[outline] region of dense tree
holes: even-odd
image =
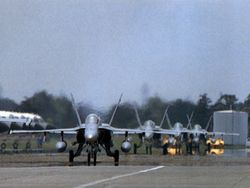
[[[117,111],[114,117],[112,124],[112,126],[118,127],[129,128],[134,128],[139,126],[137,123],[135,113],[133,107],[133,105],[129,103],[125,103],[121,104],[117,110]],[[117,105],[113,105],[109,110],[106,115],[106,119],[105,117],[107,123],[109,122],[111,118],[113,113],[116,106]]]
[[[26,100],[22,101],[18,109],[23,112],[28,112],[38,114],[43,117],[45,121],[49,123],[51,125],[57,127],[71,127],[76,125],[76,121],[70,100],[68,100],[68,98],[64,96],[56,97],[50,94],[49,94],[45,91],[35,93],[31,98],[26,98]]]
[[[193,124],[199,124],[204,128],[205,128],[208,122],[211,115],[212,115],[211,106],[210,107],[211,102],[212,102],[210,98],[208,98],[206,93],[201,95],[195,107],[193,119]]]
[[[14,101],[10,99],[6,98],[0,98],[0,110],[13,111],[17,110],[18,104]]]
[[[56,113],[54,118],[55,124],[56,125],[59,127],[75,127],[77,124],[77,120],[76,115],[72,107],[71,101],[66,97],[65,96],[62,96],[58,97],[54,97],[53,105]],[[53,117],[52,115],[51,117]]]
[[[243,104],[242,110],[248,113],[248,122],[250,122],[250,94],[249,94]],[[249,136],[250,134],[250,125],[249,127]]]
[[[238,100],[235,95],[225,94],[221,95],[220,97],[215,104],[214,104],[212,109],[215,111],[222,110],[224,110],[235,109],[237,105],[237,103],[236,103]]]
[[[162,99],[157,96],[156,97],[152,97],[148,99],[146,103],[142,106],[140,110],[142,111],[142,115],[143,119],[142,120],[144,121],[149,120],[149,119],[154,121],[155,123],[159,125],[162,118],[164,114],[164,112],[167,107],[167,103],[162,100]]]
[[[78,104],[77,105],[77,109],[80,116],[81,121],[82,123],[85,122],[86,117],[91,113],[94,113],[100,116],[102,116],[103,113],[100,111],[92,108],[89,104],[84,103],[80,103]],[[75,115],[76,117],[76,114]]]
[[[205,93],[200,95],[200,97],[196,103],[186,100],[179,99],[168,102],[157,96],[148,98],[142,105],[137,106],[137,107],[142,123],[147,120],[153,120],[156,124],[160,124],[166,107],[169,106],[168,114],[171,121],[172,125],[176,122],[181,122],[185,127],[187,124],[187,114],[190,115],[193,111],[194,115],[192,120],[192,124],[199,123],[204,129],[213,112],[219,110],[229,110],[227,109],[242,110],[248,112],[250,119],[250,93],[244,102],[239,102],[235,95],[224,94],[220,96],[218,100],[213,105],[210,98]],[[73,127],[77,125],[77,119],[70,100],[65,96],[56,96],[49,94],[45,91],[36,92],[33,96],[27,98],[19,104],[15,103],[13,100],[5,98],[0,98],[0,110],[10,110],[14,111],[36,113],[43,117],[45,121],[49,123],[48,128],[58,127]],[[138,127],[138,125],[133,107],[134,104],[126,102],[119,106],[112,125],[116,127],[133,128]],[[105,123],[109,122],[116,104],[111,106],[108,110],[100,110],[93,109],[90,105],[78,102],[77,107],[81,118],[81,122],[84,122],[87,115],[93,113],[100,115]],[[166,120],[163,125],[163,128],[168,128]]]
[[[183,124],[186,127],[188,122],[187,115],[189,115],[193,112],[195,108],[195,104],[193,102],[186,100],[188,101],[183,101],[182,99],[178,99],[170,103],[170,107],[168,111],[169,116],[172,125],[177,122],[179,122]]]
[[[35,93],[32,97],[27,98],[23,101],[21,103],[19,107],[20,111],[24,112],[35,113],[41,115],[46,121],[48,117],[50,117],[56,113],[55,110],[53,103],[53,96],[49,94],[45,91]]]
[[[244,110],[250,113],[250,93],[245,100],[243,104],[243,110]]]

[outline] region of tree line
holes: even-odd
[[[193,113],[192,124],[198,123],[204,128],[214,111],[231,109],[244,111],[250,114],[250,93],[244,102],[239,102],[235,95],[225,94],[221,95],[214,104],[206,93],[200,95],[197,101],[178,99],[171,101],[167,101],[157,96],[148,98],[143,104],[137,105],[138,112],[141,119],[142,123],[147,120],[152,120],[159,125],[166,107],[169,106],[168,114],[172,125],[176,122],[181,122],[185,127],[188,123],[187,116]],[[44,90],[35,93],[32,97],[28,97],[19,104],[8,98],[4,98],[0,97],[0,110],[23,112],[28,112],[38,114],[50,125],[57,128],[73,127],[77,125],[77,121],[75,113],[72,107],[71,100],[66,96],[56,96],[48,93],[48,92]],[[112,125],[116,127],[133,128],[138,127],[138,125],[134,110],[134,104],[127,102],[123,102],[118,109]],[[112,105],[107,111],[97,111],[90,106],[83,103],[78,103],[77,107],[83,123],[88,113],[96,113],[101,116],[104,122],[108,122],[112,114],[116,104]],[[169,128],[166,120],[163,125],[163,128]]]

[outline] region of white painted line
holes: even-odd
[[[143,173],[145,173],[156,170],[163,168],[165,166],[159,166],[152,168],[148,169],[135,172],[121,175],[116,176],[109,178],[104,179],[95,181],[85,184],[80,185],[74,188],[84,188],[90,186],[91,186],[102,183],[109,181],[115,180],[117,179],[126,177],[135,175]]]

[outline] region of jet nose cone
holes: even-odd
[[[153,135],[151,132],[146,132],[145,135],[146,140],[147,139],[151,139]]]
[[[192,140],[196,143],[199,143],[199,137],[196,137]]]
[[[174,138],[173,137],[169,137],[168,142],[168,143],[172,145],[174,142]]]
[[[96,141],[97,140],[97,136],[93,134],[86,134],[85,137],[86,142],[91,142],[91,143]]]

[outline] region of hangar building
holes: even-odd
[[[213,117],[213,131],[218,132],[238,133],[241,134],[238,136],[223,136],[226,145],[246,145],[248,133],[248,115],[246,112],[229,110],[224,110],[226,111],[220,111],[214,112]]]

